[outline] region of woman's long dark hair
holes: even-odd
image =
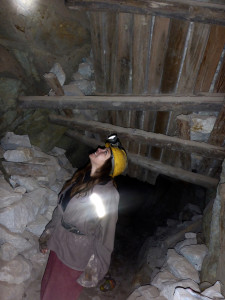
[[[111,157],[105,161],[105,162],[102,167],[98,168],[95,172],[93,177],[92,175],[88,181],[84,181],[85,177],[85,175],[89,172],[91,172],[91,163],[89,162],[84,168],[77,171],[75,173],[72,178],[68,181],[67,181],[63,187],[62,191],[66,189],[69,186],[76,182],[73,187],[71,191],[70,197],[73,197],[77,193],[79,197],[80,196],[86,195],[89,190],[90,190],[97,184],[106,182],[112,179],[109,174],[110,174],[112,167]]]

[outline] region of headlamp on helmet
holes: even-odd
[[[120,141],[116,134],[109,135],[106,141],[105,146],[110,148],[111,149],[112,157],[112,170],[110,174],[113,177],[117,176],[122,173],[125,169],[127,165],[127,155],[125,150],[124,150]]]

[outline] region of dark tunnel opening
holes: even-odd
[[[159,175],[155,185],[148,184],[127,176],[120,176],[116,178],[116,182],[120,197],[118,216],[118,222],[117,222],[113,257],[119,256],[127,261],[134,263],[142,246],[147,238],[154,235],[158,227],[168,227],[167,221],[168,219],[175,224],[178,222],[182,223],[186,221],[192,221],[193,213],[188,207],[189,204],[199,207],[199,211],[195,212],[197,215],[202,213],[206,205],[206,189],[200,186],[174,179],[163,175]]]

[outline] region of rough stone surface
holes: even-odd
[[[151,283],[153,285],[159,289],[160,290],[162,290],[164,282],[168,282],[172,283],[178,281],[179,279],[170,272],[166,270],[162,271],[160,271],[154,278]]]
[[[29,239],[19,234],[16,234],[11,232],[6,228],[1,225],[0,226],[0,238],[1,244],[8,242],[10,244],[20,252],[25,251],[23,250],[31,248],[34,243],[32,239],[31,238]]]
[[[220,281],[217,281],[214,285],[206,289],[202,292],[202,295],[212,298],[216,297],[220,298],[224,298],[221,293],[221,285]]]
[[[180,252],[194,267],[197,271],[201,271],[201,269],[202,263],[208,251],[207,247],[203,244],[201,245],[192,245],[186,246],[181,248]]]
[[[4,150],[11,150],[16,149],[19,147],[25,147],[30,148],[31,146],[30,141],[28,135],[16,135],[12,132],[7,132],[5,136],[1,140],[1,145]]]
[[[0,272],[0,281],[8,282],[10,284],[20,284],[30,278],[31,272],[32,267],[30,263],[20,256],[18,256],[13,260],[11,261],[6,263],[1,267]]]
[[[191,278],[193,280],[198,283],[200,282],[199,275],[195,268],[182,256],[176,253],[177,252],[173,249],[169,249],[167,255],[167,264],[171,272],[174,275],[178,278],[183,279]]]
[[[0,252],[0,258],[5,261],[13,260],[18,254],[18,250],[10,244],[8,243],[3,243],[5,244],[1,245]]]
[[[204,142],[202,141],[207,142],[207,141],[212,130],[215,122],[216,120],[216,116],[209,116],[193,115],[193,117],[191,119],[191,125],[190,132],[191,140],[199,141]]]
[[[140,299],[145,300],[153,298],[155,299],[155,298],[159,297],[159,291],[156,287],[149,285],[145,285],[147,286],[142,286],[135,290],[127,299],[128,300],[133,300]]]
[[[1,281],[0,282],[1,300],[18,300],[22,299],[24,293],[25,287],[23,283],[19,284],[9,284],[5,282]]]
[[[4,178],[0,178],[0,208],[4,208],[12,204],[17,202],[22,199],[22,194],[20,193],[14,192],[14,191],[10,185],[6,182]]]
[[[42,233],[43,232],[45,227],[49,221],[48,219],[41,215],[39,215],[34,222],[31,223],[27,225],[26,229],[35,235],[39,237]]]
[[[197,244],[197,240],[196,237],[194,238],[187,238],[183,241],[182,241],[177,244],[176,243],[175,250],[180,254],[181,254],[180,250],[185,246],[191,245],[195,245]]]
[[[4,157],[6,161],[17,162],[26,162],[32,159],[32,153],[30,148],[22,148],[18,149],[17,147],[17,150],[8,150],[4,153]]]
[[[39,183],[38,182],[38,181],[31,177],[27,177],[18,175],[12,175],[11,178],[15,183],[25,188],[27,192],[30,192],[40,187]]]
[[[174,300],[174,292],[177,287],[191,288],[194,291],[200,292],[198,285],[198,284],[190,279],[183,279],[185,280],[178,281],[174,283],[169,281],[164,283],[163,286],[162,291],[161,289],[160,295],[164,296],[165,297],[169,300]]]

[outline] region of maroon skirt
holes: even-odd
[[[77,300],[83,288],[83,287],[76,282],[77,278],[81,275],[82,271],[77,271],[70,268],[63,264],[58,258],[55,252],[51,251],[49,257],[48,261],[42,281],[41,286],[41,300]]]

